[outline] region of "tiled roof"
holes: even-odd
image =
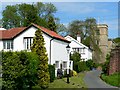
[[[59,35],[55,32],[43,27],[32,23],[30,26],[26,27],[22,27],[14,28],[7,30],[0,30],[0,39],[12,39],[18,35],[22,32],[24,31],[31,26],[33,26],[40,29],[45,33],[54,38],[58,39],[68,42],[70,42],[64,38],[63,37]]]
[[[25,29],[27,27],[20,27],[18,28],[13,28],[6,30],[0,30],[0,39],[12,39],[13,38]]]

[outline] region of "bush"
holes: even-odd
[[[53,65],[48,65],[49,69],[50,78],[50,82],[53,82],[55,78],[55,66]]]
[[[106,57],[106,61],[103,65],[102,63],[102,70],[104,74],[107,74],[109,66],[110,59],[110,55],[108,53]]]
[[[3,75],[2,79],[3,77],[3,82],[2,86],[3,84],[2,88],[5,89],[10,89],[8,88],[14,89],[12,90],[19,88],[21,89],[28,88],[28,89],[33,88],[31,87],[37,84],[37,73],[38,63],[38,59],[37,55],[31,52],[28,52],[22,51],[20,52],[2,52],[2,60],[3,58],[2,63]]]
[[[73,70],[73,76],[77,76],[77,72]]]
[[[86,62],[85,61],[81,61],[80,63],[79,61],[79,70],[78,68],[79,72],[85,71],[90,69],[86,66]]]

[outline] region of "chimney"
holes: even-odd
[[[79,32],[77,35],[77,42],[78,40],[81,44],[81,38]]]

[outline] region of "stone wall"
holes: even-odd
[[[108,74],[110,75],[116,72],[120,72],[120,46],[116,46],[116,48],[114,49],[112,49],[110,56],[110,61],[109,65]]]

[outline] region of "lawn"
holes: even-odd
[[[49,84],[49,88],[82,88],[82,87],[86,88],[86,86],[83,79],[85,74],[86,73],[80,73],[76,76],[70,77],[70,83],[68,84],[66,83],[67,79],[68,78],[58,79],[57,79],[53,82]]]
[[[107,83],[113,86],[115,86],[120,87],[120,73],[116,73],[108,76],[104,74],[101,75],[102,80],[103,80]]]

